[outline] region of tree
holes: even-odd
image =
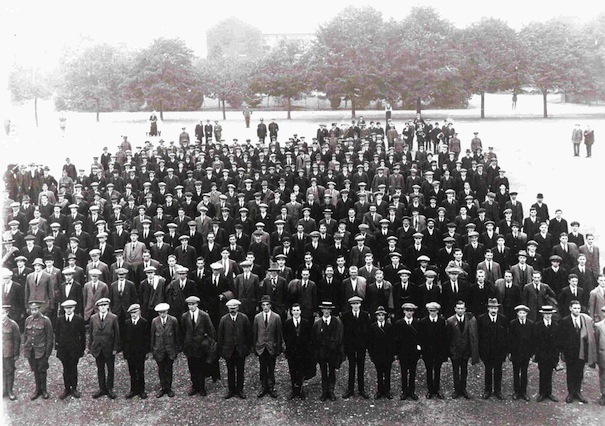
[[[578,50],[577,40],[574,36],[568,25],[560,21],[552,20],[544,23],[532,22],[521,30],[520,37],[524,44],[527,61],[527,70],[529,82],[540,90],[543,96],[543,117],[548,119],[547,100],[548,92],[559,91],[565,91],[573,86],[581,60],[581,56]]]
[[[504,22],[498,19],[490,18],[485,18],[480,21],[461,31],[459,35],[460,39],[459,48],[464,60],[462,74],[466,88],[473,93],[479,93],[481,97],[481,118],[485,118],[485,93],[491,93],[499,91],[514,89],[519,84],[517,79],[522,60],[522,46],[515,31]]]
[[[49,83],[48,76],[42,73],[39,69],[33,68],[24,68],[16,65],[11,71],[9,78],[9,87],[13,101],[20,103],[30,100],[34,100],[34,110],[36,127],[38,127],[38,99],[47,99],[51,94]]]
[[[287,119],[291,119],[291,105],[292,99],[298,99],[302,94],[310,89],[309,75],[306,65],[308,62],[307,47],[304,42],[297,40],[282,40],[275,49],[270,52],[263,60],[259,68],[252,77],[251,87],[253,91],[283,98],[286,102],[287,112]]]
[[[189,100],[193,97],[195,103],[197,100],[197,109],[201,104],[201,99],[195,99],[198,93],[193,91],[196,86],[196,77],[193,67],[195,57],[192,50],[186,46],[185,42],[179,39],[172,39],[160,38],[153,41],[150,46],[140,51],[136,56],[127,81],[123,87],[129,98],[143,101],[151,105],[160,112],[160,117],[163,121],[163,112],[166,108],[171,109],[187,108],[191,104]]]
[[[383,77],[384,35],[382,30],[383,22],[381,13],[370,7],[357,8],[353,7],[346,7],[343,12],[327,23],[319,26],[315,43],[312,49],[312,57],[310,61],[314,84],[316,88],[324,91],[328,97],[340,96],[351,100],[351,115],[355,118],[357,106],[365,104],[379,95]]]
[[[77,110],[96,111],[96,121],[99,122],[101,110],[114,110],[120,108],[123,101],[121,90],[130,60],[130,53],[124,49],[106,44],[100,44],[87,47],[78,52],[71,52],[65,55],[60,66],[61,73],[63,77],[62,83],[59,87],[55,103],[59,109],[67,108]]]
[[[261,30],[242,21],[236,18],[229,18],[219,22],[209,29],[206,34],[207,38],[207,49],[210,57],[225,56],[235,58],[241,57],[252,58],[259,58],[263,53],[263,42]]]
[[[572,92],[576,94],[578,99],[589,103],[592,101],[605,99],[605,14],[601,14],[593,20],[581,26],[574,29],[578,36],[581,44],[579,48],[582,56],[580,65],[582,69],[582,73],[585,78],[573,80],[577,83]]]
[[[455,42],[456,30],[452,23],[440,17],[434,9],[429,7],[414,7],[406,18],[400,23],[390,22],[385,26],[386,36],[386,44],[389,48],[385,58],[385,66],[388,71],[385,84],[385,96],[390,99],[400,99],[404,102],[415,101],[417,113],[421,111],[422,101],[439,106],[460,106],[466,103],[469,94],[461,84],[461,75],[462,61]]]

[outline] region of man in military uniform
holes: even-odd
[[[7,397],[12,401],[16,400],[13,390],[15,371],[15,363],[19,356],[21,340],[19,328],[16,322],[8,317],[11,309],[11,305],[2,305],[2,324],[3,334],[2,338],[3,358],[3,397]]]
[[[65,314],[57,318],[56,325],[56,341],[57,357],[62,362],[63,368],[64,392],[58,397],[62,400],[66,398],[71,394],[76,398],[80,398],[81,394],[77,389],[78,381],[78,372],[77,368],[79,360],[84,354],[86,347],[86,337],[85,324],[84,320],[81,316],[74,313],[78,302],[71,300],[66,300],[61,305]]]
[[[115,356],[119,349],[120,340],[119,331],[118,317],[109,311],[110,298],[101,298],[95,303],[99,311],[90,317],[90,353],[95,357],[97,368],[99,391],[92,395],[94,399],[106,395],[111,399],[115,399],[116,395],[113,390],[114,380]],[[107,377],[105,373],[107,367]]]
[[[34,400],[41,396],[45,399],[50,398],[47,389],[47,371],[49,367],[48,360],[52,352],[54,345],[54,337],[52,324],[49,318],[45,316],[40,312],[40,307],[46,302],[42,301],[32,300],[29,305],[31,315],[26,318],[25,325],[25,332],[23,350],[24,357],[27,358],[34,375],[36,385],[36,389],[30,400]]]

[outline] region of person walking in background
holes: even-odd
[[[571,138],[573,145],[574,153],[574,157],[578,157],[580,154],[580,144],[582,141],[583,137],[583,133],[581,127],[580,129],[580,124],[575,124],[575,126],[572,132],[572,136]]]
[[[587,125],[585,130],[583,134],[584,138],[584,142],[586,147],[586,158],[591,158],[592,154],[592,146],[594,143],[594,130],[591,129],[589,125]]]
[[[246,128],[249,128],[250,126],[250,118],[252,114],[252,112],[249,108],[248,105],[244,105],[243,111],[243,115],[245,119]]]

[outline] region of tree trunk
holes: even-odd
[[[482,119],[485,118],[485,94],[483,91],[481,94],[481,117]]]
[[[290,120],[291,118],[291,98],[289,97],[287,97],[287,119]]]
[[[416,100],[416,113],[421,113],[421,99],[419,96]]]
[[[226,111],[225,104],[225,100],[223,97],[222,102],[222,106],[223,120],[226,120]]]
[[[96,122],[98,123],[100,120],[100,100],[98,99],[96,99]]]
[[[543,97],[543,118],[548,118],[547,101],[547,91],[545,90],[542,91]]]
[[[35,119],[36,127],[38,127],[38,112],[37,108],[38,98],[36,97],[34,97],[34,105]]]
[[[356,118],[356,108],[355,99],[353,98],[351,98],[351,116],[352,118]]]

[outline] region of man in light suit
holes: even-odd
[[[189,296],[186,300],[188,307],[188,312],[183,313],[181,321],[181,325],[183,338],[183,351],[187,360],[192,386],[187,395],[192,396],[198,393],[202,396],[206,396],[206,390],[205,381],[208,374],[211,354],[210,351],[209,339],[216,340],[216,334],[209,315],[197,307],[201,300],[196,296]]]
[[[585,244],[579,247],[579,252],[586,256],[586,264],[588,268],[592,270],[595,275],[596,276],[601,273],[599,260],[600,258],[600,252],[598,247],[594,245],[594,235],[588,232],[585,237]]]
[[[358,296],[365,301],[367,289],[367,282],[365,278],[358,276],[358,267],[353,265],[349,267],[349,278],[345,279],[342,284],[343,288],[343,298],[341,306],[347,306],[348,301],[351,297]]]
[[[578,255],[580,254],[579,249],[576,244],[568,242],[568,236],[566,232],[562,232],[559,237],[559,244],[555,245],[552,250],[552,254],[560,256],[562,258],[561,265],[564,269],[570,271],[576,266],[577,262]]]
[[[503,278],[503,272],[499,264],[493,261],[494,254],[491,249],[487,249],[485,253],[485,260],[481,262],[477,265],[477,270],[484,270],[486,274],[486,280],[494,284],[498,279]]]
[[[137,229],[133,228],[130,234],[130,240],[124,247],[124,257],[125,261],[129,263],[134,270],[143,260],[143,252],[146,248],[145,244],[139,241],[138,242],[139,234]]]
[[[474,316],[470,313],[466,313],[466,304],[461,301],[455,304],[455,314],[449,317],[446,322],[448,352],[452,363],[454,384],[454,392],[451,397],[455,399],[462,396],[468,399],[472,399],[466,390],[466,386],[468,373],[468,362],[470,358],[473,365],[475,365],[479,362],[479,351],[477,322]]]
[[[528,314],[528,318],[534,322],[537,318],[537,313],[540,307],[553,304],[556,300],[556,295],[549,285],[541,282],[542,274],[538,271],[532,272],[532,282],[524,286],[522,292],[522,303],[531,309]]]
[[[511,267],[511,271],[513,276],[513,283],[521,287],[531,282],[534,270],[532,266],[531,266],[526,263],[527,257],[527,252],[524,250],[520,250],[517,256],[519,262]]]
[[[91,260],[86,266],[85,270],[88,278],[90,281],[90,270],[95,269],[101,271],[101,275],[100,280],[105,283],[111,283],[110,279],[109,266],[100,260],[100,250],[96,249],[92,249],[89,253]]]
[[[599,399],[599,403],[601,406],[605,406],[605,319],[603,319],[595,324],[595,334],[597,353],[597,364],[599,368],[599,375],[600,389],[601,395]],[[605,318],[605,306],[602,306],[600,312],[601,317]]]
[[[178,320],[173,316],[168,314],[171,305],[165,303],[161,303],[154,307],[159,316],[154,318],[151,324],[150,337],[150,345],[153,357],[158,365],[158,371],[161,389],[156,393],[156,397],[159,398],[166,394],[170,397],[174,397],[174,393],[172,389],[173,373],[173,364],[180,350],[180,342]]]
[[[98,312],[98,307],[97,303],[100,299],[108,297],[109,291],[108,285],[98,279],[101,275],[101,271],[97,269],[92,269],[87,272],[89,273],[91,280],[84,284],[83,293],[83,306],[84,320],[88,322],[94,313]]]
[[[283,341],[281,317],[271,310],[271,297],[267,295],[263,295],[260,302],[262,311],[255,316],[252,327],[253,335],[254,349],[256,354],[259,358],[260,368],[260,379],[262,387],[257,396],[260,398],[268,394],[273,398],[278,398],[275,389],[275,365],[277,356],[282,352],[282,343]]]
[[[54,306],[54,291],[50,274],[43,270],[45,266],[44,262],[39,257],[32,262],[34,269],[26,278],[24,292],[25,303],[28,304],[32,301],[39,301],[44,303],[40,308],[40,312],[44,315],[48,314],[52,306]]]
[[[99,390],[93,396],[94,400],[106,394],[111,399],[115,399],[116,395],[113,390],[114,380],[115,356],[120,349],[120,339],[119,332],[118,317],[109,311],[110,299],[104,297],[98,300],[95,304],[99,311],[90,317],[90,341],[89,352],[94,356],[97,367]],[[105,373],[107,367],[107,377]]]
[[[603,307],[605,307],[605,275],[600,274],[597,279],[598,284],[590,293],[588,303],[588,313],[595,323],[600,321],[605,320],[605,316],[602,312]]]
[[[252,334],[250,322],[246,315],[238,312],[241,302],[236,299],[230,299],[226,305],[230,312],[221,318],[218,330],[218,351],[220,355],[226,362],[228,373],[228,391],[224,399],[229,399],[236,395],[243,399],[247,398],[243,389],[244,383],[244,374],[245,358],[249,355],[252,344]]]

